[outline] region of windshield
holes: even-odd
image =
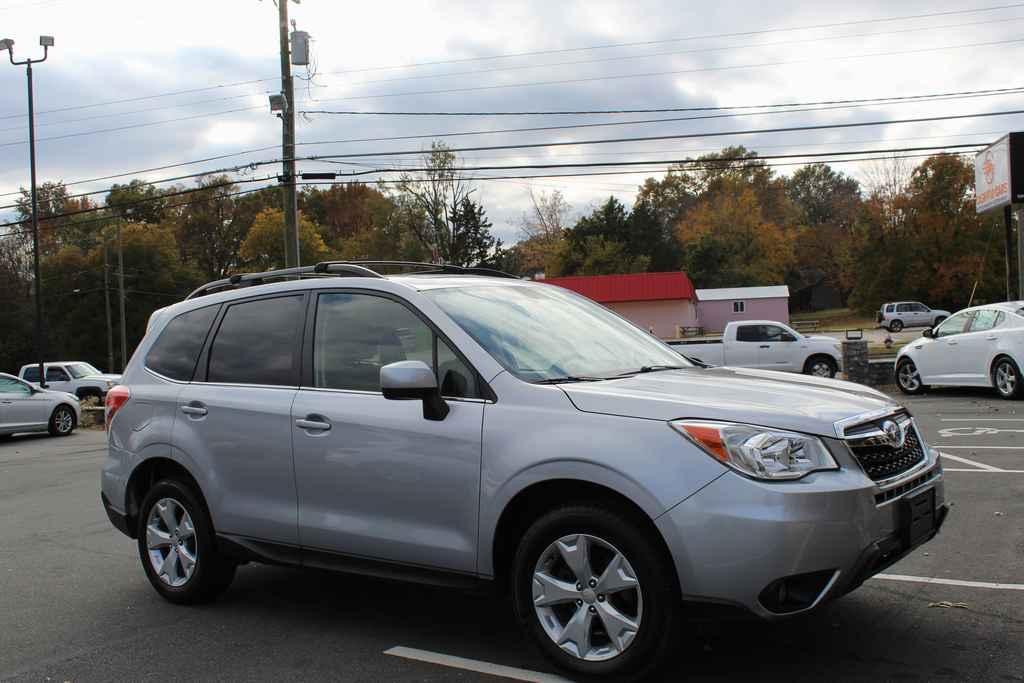
[[[657,340],[601,306],[553,285],[531,286],[488,286],[471,288],[443,288],[424,292],[501,365],[522,380],[536,382],[564,379],[574,380],[605,379],[622,374],[671,367],[692,367],[691,363]]]
[[[76,379],[94,375],[101,374],[98,370],[85,363],[73,363],[66,366],[69,373]]]

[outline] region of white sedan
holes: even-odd
[[[12,375],[0,373],[0,439],[15,433],[48,431],[53,436],[66,436],[71,434],[80,420],[81,410],[77,397],[68,393],[37,388]]]
[[[982,387],[994,387],[1003,398],[1011,399],[1019,396],[1022,391],[1021,363],[1024,363],[1024,302],[1019,301],[978,306],[958,312],[933,329],[925,330],[923,337],[906,345],[897,356],[895,367],[897,385],[904,393],[915,394],[926,390],[931,385]]]

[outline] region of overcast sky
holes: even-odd
[[[372,111],[488,111],[738,106],[913,95],[1019,86],[1024,3],[884,2],[718,2],[565,0],[472,2],[303,0],[288,7],[298,27],[312,34],[316,76],[296,82],[297,108]],[[39,56],[38,35],[54,34],[57,45],[35,70],[39,180],[75,181],[259,148],[264,150],[137,176],[155,179],[278,157],[281,123],[267,111],[267,93],[280,91],[276,7],[271,0],[131,0],[0,0],[0,36],[15,39],[15,57]],[[899,125],[675,140],[463,153],[465,166],[676,159],[741,143],[766,155],[987,142],[1024,124],[1024,116],[1001,116]],[[938,116],[1024,109],[1021,93],[988,97],[769,114],[732,110],[723,118],[564,130],[472,135],[444,138],[452,147],[464,147],[665,135]],[[415,164],[415,157],[373,158],[374,152],[422,150],[431,138],[358,142],[353,139],[424,135],[699,115],[691,113],[597,116],[429,117],[311,115],[298,120],[299,155],[367,153],[357,164]],[[642,178],[662,173],[655,167],[611,176],[479,181],[479,195],[503,240],[515,240],[519,215],[529,206],[528,190],[561,189],[579,214],[611,194],[630,204]],[[28,185],[25,72],[0,61],[0,194]],[[302,161],[300,170],[350,170],[356,167]],[[836,164],[860,179],[870,163]],[[74,185],[74,191],[102,189],[114,180]],[[250,177],[277,172],[277,166],[249,172]]]

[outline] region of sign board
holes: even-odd
[[[976,155],[975,166],[976,212],[981,213],[1017,202],[1024,201],[1024,133],[1010,133]]]

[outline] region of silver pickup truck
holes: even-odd
[[[755,368],[800,373],[833,378],[842,366],[841,342],[828,336],[806,336],[781,323],[767,320],[753,320],[728,323],[722,337],[710,339],[676,340],[666,342],[678,352],[686,357],[712,367],[725,366]]]

